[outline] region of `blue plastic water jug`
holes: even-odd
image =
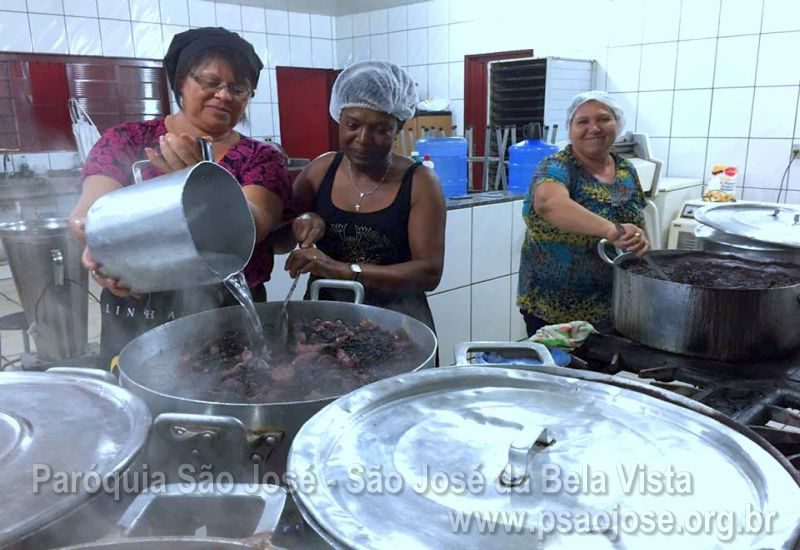
[[[452,197],[467,194],[467,139],[456,137],[431,137],[417,140],[415,147],[421,157],[429,155],[434,164],[433,168],[440,180],[445,197]]]
[[[541,140],[541,130],[538,124],[526,126],[525,131],[526,139],[509,147],[509,179],[508,190],[514,192],[527,193],[536,167],[543,158],[557,152],[559,147]]]

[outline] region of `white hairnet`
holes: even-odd
[[[332,118],[338,122],[343,109],[351,107],[367,108],[391,114],[403,122],[413,118],[418,100],[416,86],[412,78],[398,66],[391,63],[378,61],[369,61],[355,64],[343,70],[337,78],[333,86],[329,112]]]
[[[567,128],[569,128],[573,117],[578,108],[585,103],[589,101],[596,101],[605,105],[611,109],[617,121],[617,133],[615,137],[619,136],[623,131],[625,124],[625,118],[623,110],[620,104],[608,93],[600,90],[593,90],[581,93],[575,96],[567,111]]]

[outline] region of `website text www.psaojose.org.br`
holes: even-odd
[[[535,535],[540,541],[553,534],[602,535],[610,540],[617,540],[624,535],[711,535],[721,542],[731,542],[738,536],[748,536],[772,532],[775,519],[779,516],[776,511],[765,511],[748,504],[744,505],[741,510],[706,511],[696,510],[679,514],[666,510],[628,510],[615,503],[610,510],[575,510],[539,511],[535,512],[507,510],[479,511],[448,511],[448,519],[452,532],[458,534],[482,534]]]

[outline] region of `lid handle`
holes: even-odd
[[[506,487],[517,487],[526,482],[530,476],[528,469],[535,456],[545,450],[557,441],[549,435],[547,428],[535,427],[528,427],[519,432],[512,442],[508,454],[508,461],[499,476],[500,483]]]

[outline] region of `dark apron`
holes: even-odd
[[[101,315],[101,323],[100,354],[97,367],[108,371],[112,360],[127,344],[138,336],[169,321],[199,312],[236,305],[239,303],[222,284],[198,288],[175,291],[151,293],[138,298],[134,297],[117,297],[104,288],[100,296]],[[255,302],[266,302],[266,290],[263,284],[250,289]]]

